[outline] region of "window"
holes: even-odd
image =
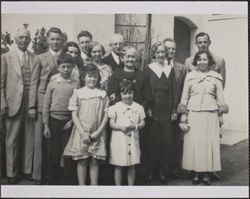
[[[147,58],[145,59],[145,53],[149,52],[145,52],[146,42],[148,39],[146,38],[147,32],[147,14],[116,14],[115,17],[115,33],[118,33],[123,35],[125,40],[125,44],[127,45],[136,47],[141,59],[145,60],[147,60]],[[145,64],[145,61],[139,60],[139,65]]]

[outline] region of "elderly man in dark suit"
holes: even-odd
[[[114,34],[111,40],[110,46],[112,50],[112,52],[107,56],[103,58],[103,63],[111,66],[114,73],[115,70],[124,66],[122,58],[123,56],[122,52],[123,54],[124,41],[124,37],[122,35],[118,34]]]
[[[34,65],[31,78],[30,94],[29,99],[29,113],[31,117],[35,118],[34,148],[34,158],[33,173],[32,178],[38,182],[41,181],[42,175],[42,146],[43,124],[42,114],[44,98],[47,86],[50,79],[53,75],[58,73],[57,66],[57,60],[61,50],[63,43],[63,35],[61,30],[56,27],[51,27],[47,33],[48,40],[49,46],[49,50],[46,52],[37,56]]]
[[[6,115],[6,125],[7,129],[6,140],[6,164],[8,180],[10,184],[15,184],[20,180],[19,172],[25,174],[26,177],[30,179],[32,171],[33,151],[33,147],[34,121],[29,117],[28,112],[29,91],[30,87],[31,73],[34,62],[35,54],[34,54],[27,50],[29,44],[31,40],[30,33],[26,28],[18,29],[15,38],[15,45],[5,54],[1,58],[1,113]]]
[[[175,56],[176,50],[176,41],[171,38],[167,38],[163,40],[164,46],[165,44],[166,52],[167,64],[171,66],[174,70],[175,78],[175,85],[174,83],[175,89],[174,87],[176,98],[175,96],[176,101],[174,102],[177,106],[180,102],[183,88],[184,82],[186,75],[186,71],[185,66],[177,61],[176,60]],[[174,136],[174,157],[171,174],[177,174],[181,167],[180,162],[182,155],[182,148],[183,142],[182,137],[182,133],[179,127],[178,122],[179,124],[180,115],[178,115],[177,119],[173,122]]]

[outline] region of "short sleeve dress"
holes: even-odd
[[[96,88],[92,89],[84,87],[80,89],[75,89],[72,96],[70,100],[68,109],[72,111],[77,111],[78,116],[82,126],[85,132],[89,134],[97,130],[101,123],[104,117],[106,109],[109,103],[108,98],[105,91],[102,91]],[[105,138],[106,136],[104,131],[101,136],[98,140],[94,141],[89,144],[84,143],[80,133],[76,127],[74,126],[68,143],[65,148],[64,152],[64,156],[72,156],[73,160],[85,159],[91,156],[95,158],[105,160],[106,156]]]
[[[120,166],[131,166],[140,163],[140,154],[139,135],[139,131],[132,131],[125,133],[116,130],[112,130],[110,145],[110,156],[109,163],[113,165]],[[131,105],[127,105],[122,102],[118,102],[109,108],[108,113],[109,118],[115,119],[117,125],[125,125],[131,123],[139,124],[141,120],[144,120],[145,116],[144,110],[142,106],[135,102],[134,101]]]

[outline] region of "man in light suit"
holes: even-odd
[[[30,178],[32,172],[33,148],[34,120],[29,117],[28,112],[28,105],[31,73],[34,62],[35,54],[34,54],[27,50],[29,44],[31,40],[30,33],[25,27],[21,29],[18,29],[15,38],[15,45],[5,54],[1,58],[1,113],[6,115],[6,125],[7,129],[6,140],[6,164],[8,180],[10,184],[16,184],[20,179],[19,173],[23,173],[28,178]]]
[[[110,46],[112,50],[112,52],[107,56],[103,58],[103,63],[111,66],[114,73],[115,70],[124,66],[123,59],[122,61],[124,42],[124,37],[122,35],[118,34],[114,34],[111,40]]]
[[[211,55],[215,61],[216,64],[213,66],[212,70],[213,70],[221,74],[223,79],[222,84],[223,84],[223,88],[225,87],[226,77],[226,68],[224,58],[214,54],[209,50],[209,46],[211,45],[211,41],[209,36],[208,34],[204,32],[201,32],[196,35],[196,45],[199,51],[204,50],[210,52]],[[190,56],[192,57],[187,58],[185,62],[185,64],[187,72],[189,72],[192,70],[196,69],[196,67],[192,65],[193,60],[194,56]]]
[[[175,57],[176,51],[176,43],[174,39],[170,38],[167,38],[163,40],[164,45],[166,49],[166,53],[167,63],[169,65],[173,68],[175,76],[175,85],[174,83],[175,89],[174,87],[175,95],[175,99],[174,103],[177,105],[180,103],[181,99],[184,82],[186,75],[186,70],[184,65],[177,61]],[[174,139],[174,155],[173,163],[171,166],[169,175],[177,175],[181,167],[180,161],[182,156],[182,146],[183,142],[182,133],[179,127],[179,123],[180,115],[178,115],[176,119],[176,120],[173,121]]]
[[[35,123],[34,146],[34,162],[32,178],[38,182],[39,184],[42,179],[42,148],[43,123],[42,114],[44,98],[47,86],[51,77],[53,75],[58,73],[57,66],[57,60],[61,50],[63,43],[63,36],[62,31],[58,28],[52,26],[47,33],[48,40],[49,46],[49,50],[46,52],[37,56],[34,63],[31,79],[30,91],[29,102],[29,113],[32,118],[35,118]],[[43,174],[46,173],[46,166],[44,164]],[[43,155],[43,161],[46,165],[46,160],[45,161],[46,156]],[[44,154],[47,151],[43,150]]]

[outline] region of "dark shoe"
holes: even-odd
[[[221,179],[221,178],[216,172],[212,172],[214,173],[210,173],[212,174],[210,175],[212,180],[216,180],[217,181]]]
[[[17,184],[18,183],[20,179],[17,177],[7,177],[8,183],[11,184]]]
[[[32,176],[31,174],[24,174],[24,178],[29,181],[33,181]]]
[[[198,174],[194,174],[194,177],[193,175],[192,181],[193,185],[196,185],[200,183],[199,175]]]
[[[160,181],[162,184],[168,184],[168,181],[166,175],[165,176],[164,172],[161,171],[159,175]]]
[[[211,185],[211,182],[209,177],[204,177],[203,180],[203,184],[206,185]]]
[[[150,184],[152,182],[153,178],[151,173],[149,174],[148,174],[145,180],[146,184]]]

